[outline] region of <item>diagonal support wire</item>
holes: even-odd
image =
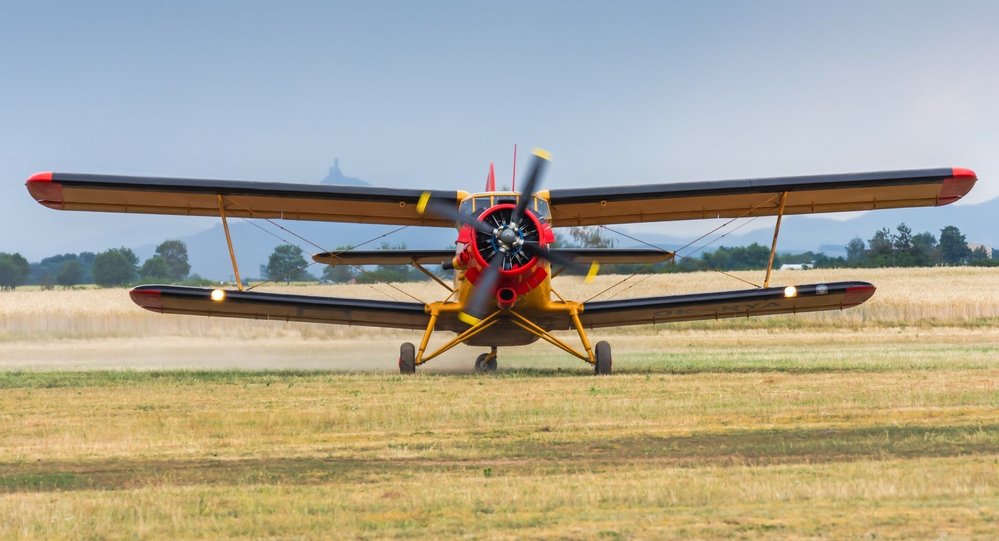
[[[258,218],[263,220],[318,249],[323,252],[330,253],[332,257],[351,251],[409,227],[404,225],[393,230],[379,235],[349,248],[333,252],[281,225],[269,218]],[[380,279],[373,273],[357,265],[350,264],[351,267],[362,273],[375,277],[377,283],[383,284],[400,293],[422,304],[428,304],[419,298],[386,281]],[[242,220],[287,244],[296,244],[274,233],[246,218],[242,218]],[[254,211],[229,197],[228,201],[242,208],[253,217]],[[250,286],[247,291],[254,289],[259,286],[274,282],[272,279]],[[295,270],[304,270],[317,263],[313,261]]]
[[[686,255],[679,255],[678,253],[735,222],[737,220],[747,217],[759,209],[764,207],[779,197],[780,193],[753,207],[740,215],[729,220],[685,245],[673,252],[674,258],[685,259],[696,253],[756,220],[759,216],[754,217],[745,223],[709,242],[703,245]],[[648,264],[632,274],[592,296],[583,302],[589,302],[614,289],[646,270],[651,268],[655,264]],[[670,252],[665,249],[604,225],[600,225],[601,228],[626,237],[663,252]],[[707,269],[727,276],[758,288],[762,286],[718,269]],[[631,288],[647,279],[652,275],[647,275],[638,281],[624,289],[615,292],[611,298]]]

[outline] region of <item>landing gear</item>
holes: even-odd
[[[497,347],[492,347],[490,352],[481,354],[475,359],[475,368],[476,372],[492,372],[496,371],[498,363],[497,362]]]
[[[415,374],[415,347],[412,343],[406,342],[408,343],[403,343],[400,349],[400,355],[398,363],[399,369],[401,374]]]
[[[611,348],[609,343],[605,341],[599,341],[595,347],[595,353],[596,361],[594,365],[595,373],[597,375],[610,375],[612,371],[612,363]]]

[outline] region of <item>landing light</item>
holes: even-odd
[[[226,295],[225,291],[221,289],[216,289],[211,292],[210,297],[212,301],[220,302],[224,300]]]
[[[784,290],[784,294],[786,298],[792,298],[797,296],[797,290],[795,286],[787,286]]]

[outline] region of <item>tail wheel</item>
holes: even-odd
[[[596,375],[610,375],[612,371],[612,361],[611,348],[609,343],[605,341],[599,341],[595,347],[595,352],[596,362],[594,367]]]
[[[400,355],[398,363],[399,369],[401,374],[415,374],[415,347],[412,343],[408,343],[403,343],[400,349]]]

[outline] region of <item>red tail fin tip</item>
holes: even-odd
[[[486,191],[496,191],[495,180],[495,173],[494,166],[493,162],[490,162],[489,171],[486,183],[486,188],[485,186]]]

